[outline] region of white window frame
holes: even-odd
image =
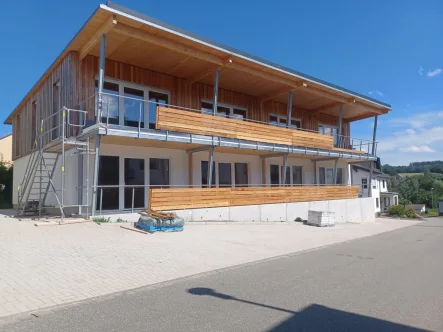
[[[285,127],[289,126],[287,122],[284,126],[280,125],[280,121],[283,119],[287,121],[287,116],[274,113],[270,113],[269,116],[269,124],[274,125],[270,120],[270,117],[273,116],[277,118],[277,124],[276,126],[281,127]],[[292,120],[299,121],[301,126],[296,128],[301,130],[303,123],[301,118],[291,117],[291,123],[292,121]],[[290,125],[289,128],[291,128],[296,129],[291,125],[293,124],[289,124]]]
[[[234,108],[240,110],[245,111],[246,113],[246,117],[242,120],[248,119],[248,109],[244,107],[239,106],[230,104],[228,104],[217,102],[217,106],[219,106],[224,107],[229,109],[229,116],[231,116],[235,113],[233,113]],[[200,109],[202,113],[205,113],[202,107],[201,108],[201,103],[208,103],[213,105],[213,101],[206,99],[202,99],[200,105]]]
[[[286,185],[289,186],[300,186],[304,184],[304,180],[303,178],[304,174],[303,169],[305,168],[301,165],[287,165],[287,166],[290,170],[290,178],[289,176],[290,183]],[[283,164],[274,163],[270,163],[272,164],[267,165],[267,174],[269,174],[269,185],[271,182],[271,167],[272,165],[277,166],[279,166],[279,185],[283,185]],[[295,184],[294,181],[293,171],[293,167],[300,167],[301,169],[301,184]]]
[[[324,168],[325,170],[325,186],[328,185],[341,185],[345,184],[345,175],[344,168],[342,167],[337,167],[337,174],[339,169],[342,169],[342,183],[337,184],[335,180],[336,179],[333,179],[333,183],[329,183],[327,182],[328,176],[327,177],[328,171],[332,171],[334,178],[334,168],[330,167],[326,167],[320,166],[322,167],[318,167],[318,171],[316,172],[318,175],[318,182],[320,185],[320,168]]]
[[[338,126],[331,125],[322,123],[318,123],[317,129],[319,133],[325,135],[332,136],[333,138],[334,145],[336,145],[338,142],[338,135],[339,129],[338,131]],[[337,130],[337,134],[335,136],[332,132],[332,130],[330,135],[320,132],[320,126],[321,126],[325,128],[335,129]]]
[[[116,78],[105,77],[103,82],[118,84],[119,90],[118,94],[112,94],[119,97],[119,125],[124,126],[124,89],[125,87],[139,90],[143,90],[145,96],[144,103],[144,128],[149,128],[149,92],[155,92],[164,94],[168,96],[168,105],[171,101],[171,93],[169,90],[148,86],[137,84],[123,80],[115,79]],[[95,116],[97,116],[98,108],[97,106],[95,109]],[[99,80],[98,74],[96,75],[95,80]],[[95,81],[94,84],[95,87]]]

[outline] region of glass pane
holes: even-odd
[[[155,129],[156,122],[157,106],[160,105],[164,105],[169,103],[168,96],[169,95],[165,94],[151,91],[149,93],[149,128],[151,129]]]
[[[226,116],[230,114],[230,109],[222,106],[218,106],[217,109],[217,113],[224,114]]]
[[[206,102],[202,102],[201,105],[202,114],[203,113],[212,114],[213,110],[213,104],[211,103]]]
[[[102,210],[119,210],[119,187],[118,189],[119,181],[119,157],[113,156],[100,156],[98,186],[116,186],[109,188],[99,188],[97,198],[97,209],[100,209],[100,201],[101,195],[103,192],[102,203]]]
[[[277,165],[270,165],[270,175],[271,185],[278,185],[280,184],[279,173],[279,166]]]
[[[170,183],[169,180],[170,176],[169,175],[169,159],[150,158],[150,185],[155,186],[168,187]]]
[[[119,124],[119,85],[115,83],[111,83],[105,81],[103,89],[103,102],[102,117],[101,119],[102,123]],[[98,81],[96,81],[96,85],[95,92],[98,93]],[[96,94],[96,104],[98,108],[98,97]]]
[[[298,120],[291,119],[291,128],[301,128],[301,122]]]
[[[343,168],[337,168],[337,179],[336,184],[343,184]]]
[[[235,163],[235,185],[238,186],[247,186],[248,184],[248,164],[246,163]]]
[[[278,125],[278,117],[276,116],[271,115],[270,118],[270,124],[273,125]]]
[[[140,127],[143,128],[144,126],[144,101],[143,103],[144,95],[144,91],[125,87],[124,90],[124,125],[126,126],[139,127],[139,119],[140,121]]]
[[[234,108],[233,110],[233,114],[231,116],[232,118],[241,119],[246,119],[247,116],[245,115],[247,114],[246,110],[243,110]]]
[[[333,169],[331,168],[327,168],[326,173],[326,184],[332,184],[334,183],[333,174],[334,176],[333,172]]]
[[[202,161],[201,164],[201,170],[202,186],[208,186],[208,168],[209,162],[207,161]],[[213,162],[213,166],[212,179],[211,186],[215,186],[216,181],[215,180],[215,162]]]
[[[287,166],[286,169],[286,173],[285,184],[289,184],[291,183],[290,178],[290,166]],[[283,174],[283,167],[282,165],[281,168],[281,174]],[[282,176],[281,182],[283,183],[283,175]]]
[[[319,184],[326,184],[326,180],[325,169],[324,167],[320,167],[319,170]]]
[[[231,168],[231,163],[220,163],[218,164],[219,174],[219,186],[230,186],[232,185]]]
[[[139,159],[125,158],[124,178],[124,182],[126,186],[135,185],[145,185],[144,159]],[[145,202],[144,187],[125,187],[124,194],[124,208],[128,209],[132,208],[132,200],[134,200],[134,208],[142,208],[145,206]]]
[[[302,184],[302,167],[300,166],[294,166],[292,167],[293,173],[293,184]]]

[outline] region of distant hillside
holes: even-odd
[[[443,174],[443,161],[438,160],[436,161],[432,161],[418,162],[410,163],[409,166],[393,166],[386,164],[382,166],[382,172],[392,175],[398,173],[423,173],[427,172]]]

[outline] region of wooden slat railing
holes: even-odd
[[[157,107],[157,114],[156,129],[160,129],[204,135],[248,140],[267,143],[272,143],[288,145],[303,146],[314,148],[327,149],[334,149],[333,136],[317,133],[291,129],[246,121],[215,116],[189,111],[163,107]]]
[[[149,207],[156,211],[217,207],[222,207],[266,204],[315,201],[358,198],[359,186],[301,186],[299,187],[258,187],[236,188],[180,188],[158,189],[150,189]]]

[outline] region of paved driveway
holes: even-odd
[[[210,271],[350,240],[380,233],[414,224],[414,222],[406,221],[377,219],[377,223],[367,224],[346,224],[331,228],[318,228],[292,223],[233,225],[185,225],[185,232],[146,235],[122,229],[117,226],[101,226],[91,223],[56,226],[36,227],[29,221],[22,222],[0,215],[0,317],[86,299]]]

